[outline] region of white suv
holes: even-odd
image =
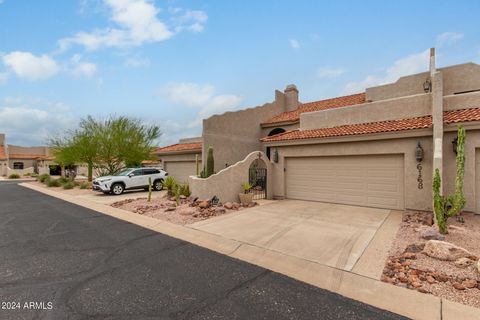
[[[111,176],[104,176],[96,178],[93,182],[92,187],[94,191],[98,191],[107,194],[112,193],[110,194],[118,195],[122,194],[124,190],[139,189],[148,189],[149,182],[149,178],[151,178],[152,184],[152,189],[159,192],[163,187],[162,183],[168,174],[168,173],[161,169],[153,168],[127,168]]]

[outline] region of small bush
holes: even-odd
[[[87,182],[82,182],[81,184],[80,182],[79,188],[82,189],[86,189],[90,188],[90,184]]]
[[[20,177],[21,176],[15,173],[12,174],[8,176],[10,177],[7,178],[12,179],[19,179]]]
[[[61,177],[57,179],[60,184],[64,184],[68,182],[70,182],[72,181],[65,177]]]
[[[185,185],[179,185],[178,191],[180,195],[182,195],[188,197],[191,195],[191,190],[190,192],[189,185],[187,184],[183,184]]]
[[[41,174],[43,175],[39,175],[37,178],[39,182],[44,183],[45,181],[50,179],[50,175],[48,174]]]
[[[58,180],[60,179],[48,179],[50,180],[46,180],[46,185],[49,187],[60,187],[61,185],[60,181]]]
[[[75,185],[72,181],[69,181],[63,184],[63,189],[69,190],[67,189],[72,189],[76,186]]]
[[[167,189],[168,196],[170,196],[174,195],[174,191],[176,187],[177,184],[174,178],[170,176],[168,176],[162,183],[163,187]]]

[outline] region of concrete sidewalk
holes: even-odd
[[[383,240],[388,237],[382,228],[378,230],[368,246],[351,271],[308,260],[236,240],[227,238],[190,227],[177,225],[86,200],[80,199],[47,189],[27,184],[21,184],[26,187],[64,200],[138,225],[215,251],[271,270],[310,284],[374,306],[386,310],[414,319],[450,320],[463,319],[480,319],[480,309],[469,307],[430,295],[384,283],[376,279],[375,272],[371,275],[368,271],[371,260],[375,260],[376,252]],[[383,224],[394,223],[388,219]]]

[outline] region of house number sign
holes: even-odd
[[[422,171],[422,167],[421,163],[418,163],[417,165],[418,175],[417,179],[418,185],[418,189],[423,189],[423,184]]]

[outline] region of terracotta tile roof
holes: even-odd
[[[6,157],[5,150],[4,146],[0,145],[0,160],[4,160],[8,159]]]
[[[140,163],[143,164],[159,164],[160,162],[160,160],[144,160]]]
[[[338,97],[329,99],[306,103],[299,105],[296,110],[282,113],[266,121],[261,124],[270,124],[282,122],[293,121],[298,121],[300,118],[300,114],[306,112],[318,111],[348,106],[354,105],[361,104],[366,102],[366,98],[365,93],[359,93],[351,95]]]
[[[295,140],[341,136],[345,136],[366,134],[392,132],[416,129],[428,128],[432,126],[432,119],[430,115],[424,117],[367,123],[350,125],[346,125],[328,128],[323,128],[301,131],[297,130],[289,131],[276,135],[261,139],[262,142],[284,141],[291,140]],[[453,123],[475,121],[480,121],[480,107],[473,109],[464,109],[444,112],[444,121],[446,124]]]
[[[202,143],[200,142],[196,142],[194,143],[190,143],[174,144],[169,146],[158,148],[153,152],[156,154],[170,152],[188,151],[201,150],[202,148]]]
[[[31,159],[48,160],[52,160],[55,158],[53,157],[41,154],[9,154],[9,159]]]

